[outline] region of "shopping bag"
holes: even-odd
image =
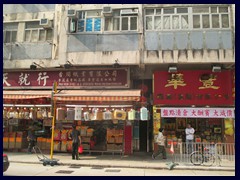
[[[78,148],[78,153],[81,153],[79,154],[83,153],[83,146],[81,144]]]

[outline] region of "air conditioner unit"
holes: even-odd
[[[138,14],[138,9],[124,9],[120,11],[120,14],[123,15],[131,15]]]
[[[69,9],[67,12],[67,17],[76,17],[76,11],[72,9]]]
[[[43,19],[40,19],[39,25],[43,27],[44,28],[52,28],[52,21],[50,21],[50,20],[46,18],[41,18]]]
[[[104,8],[103,6],[102,14],[105,16],[112,16],[112,8],[109,6],[105,6]]]

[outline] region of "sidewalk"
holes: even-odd
[[[54,153],[53,156],[54,159],[59,159],[59,165],[70,166],[70,165],[102,167],[107,167],[130,168],[138,168],[161,169],[169,169],[167,163],[172,162],[170,157],[166,160],[155,159],[154,161],[151,157],[151,154],[147,153],[134,153],[134,155],[126,155],[122,156],[118,154],[112,155],[110,154],[106,155],[84,154],[80,155],[80,160],[71,160],[71,153]],[[10,163],[13,162],[19,163],[23,163],[42,164],[42,163],[35,154],[28,154],[24,152],[3,152],[8,155]],[[225,164],[219,167],[213,166],[209,167],[201,165],[202,166],[195,166],[190,163],[181,163],[175,162],[179,164],[173,168],[176,170],[205,170],[212,171],[210,170],[231,171],[235,171],[235,167],[231,164],[227,165]],[[50,158],[50,154],[45,154],[46,158]],[[41,154],[39,158],[42,158]]]

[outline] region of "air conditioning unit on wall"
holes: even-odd
[[[70,17],[76,17],[76,10],[70,9],[67,11],[67,16]]]
[[[52,21],[46,18],[41,18],[43,19],[40,19],[39,25],[43,27],[44,28],[52,28]]]
[[[104,8],[103,6],[102,14],[105,16],[112,16],[112,8],[109,6],[105,6]]]

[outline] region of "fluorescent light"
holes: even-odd
[[[75,106],[80,107],[87,107],[87,105],[64,105],[67,107],[77,107]]]

